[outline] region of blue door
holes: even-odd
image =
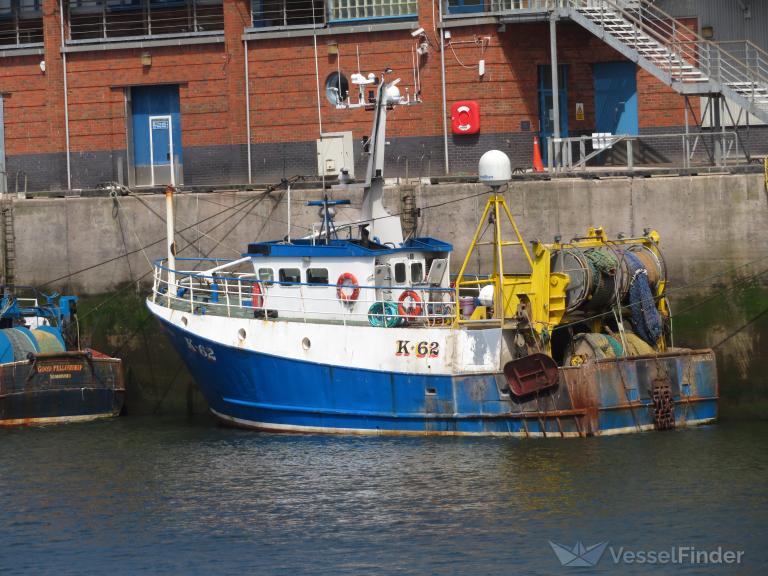
[[[179,90],[177,85],[132,87],[131,92],[131,120],[133,147],[133,165],[136,185],[144,186],[182,183],[183,167],[179,105]]]
[[[554,102],[551,67],[541,65],[538,69],[539,113],[539,133],[542,157],[545,165],[548,161],[548,140],[554,133]],[[563,138],[568,136],[567,76],[567,65],[560,65],[558,79],[560,126],[560,134]]]
[[[638,109],[636,79],[636,65],[631,62],[607,62],[593,65],[595,108],[595,132],[628,135],[638,135]]]

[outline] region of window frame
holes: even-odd
[[[329,287],[329,282],[330,276],[328,268],[324,267],[314,267],[310,268],[307,268],[305,272],[306,284],[312,287]],[[323,282],[312,281],[311,271],[325,271],[325,277]]]
[[[278,275],[279,283],[281,287],[290,288],[298,288],[302,281],[301,269],[293,267],[289,268],[278,268]],[[291,271],[295,270],[298,274],[297,275],[298,280],[286,280],[284,272],[289,270]]]

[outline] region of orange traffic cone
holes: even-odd
[[[542,160],[538,137],[534,136],[533,147],[533,168],[534,172],[544,172],[544,168]]]

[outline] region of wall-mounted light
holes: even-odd
[[[714,36],[714,30],[712,26],[704,26],[701,30],[701,34],[703,38],[708,39],[712,39]]]
[[[327,53],[330,55],[338,55],[339,53],[339,49],[338,42],[334,41],[329,41],[327,44]]]
[[[147,52],[143,52],[141,55],[141,62],[142,66],[146,67],[150,67],[152,64],[152,57],[151,53]]]
[[[39,62],[39,66],[40,68],[42,73],[45,73],[46,68],[46,64],[44,60],[42,60]]]

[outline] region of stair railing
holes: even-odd
[[[614,0],[567,0],[566,4],[570,8],[577,10],[600,8],[601,12],[599,18],[593,20],[610,34],[608,18],[618,16],[662,46],[667,50],[667,71],[673,80],[684,82],[683,66],[688,65],[696,67],[707,78],[726,85],[744,82],[755,82],[768,87],[768,55],[753,44],[748,43],[744,51],[744,59],[703,38],[695,31],[663,10],[645,0],[632,3],[632,8],[627,8]],[[634,50],[637,50],[639,38],[636,33]]]

